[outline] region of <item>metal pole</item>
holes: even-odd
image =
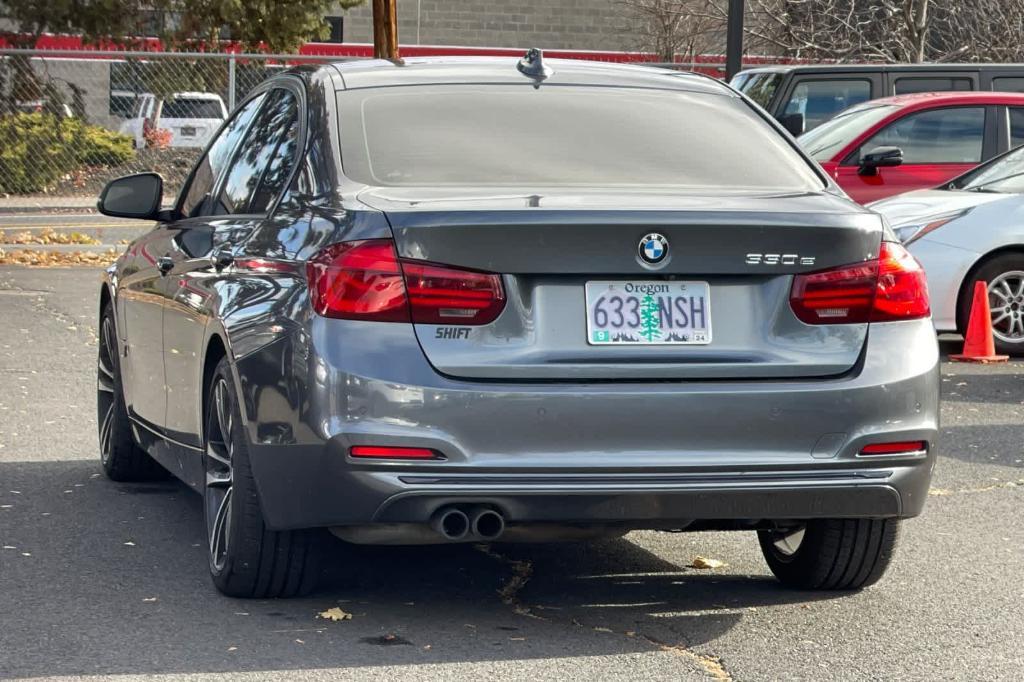
[[[229,58],[228,69],[228,110],[233,112],[236,102],[236,58],[234,54],[231,54]]]
[[[726,80],[731,79],[742,67],[744,7],[744,0],[729,0],[728,9],[726,58]]]

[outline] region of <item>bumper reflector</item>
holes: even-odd
[[[398,459],[442,459],[441,455],[432,449],[424,448],[380,446],[352,446],[349,451],[351,456],[357,458]]]
[[[889,455],[910,454],[927,451],[927,444],[925,441],[908,441],[904,442],[880,443],[866,445],[860,450],[860,455],[864,456],[881,455]]]

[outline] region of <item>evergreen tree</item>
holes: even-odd
[[[657,302],[650,294],[644,296],[641,302],[641,311],[640,315],[641,323],[640,336],[650,342],[661,337],[660,322],[660,315]]]

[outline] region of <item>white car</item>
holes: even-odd
[[[934,189],[913,191],[867,205],[884,216],[910,251],[923,265],[927,275],[934,323],[939,332],[963,332],[966,326],[975,282],[984,280],[988,287],[993,333],[998,353],[1024,355],[1024,147],[1018,147]]]
[[[120,131],[133,137],[136,148],[144,148],[146,144],[146,132],[152,128],[168,130],[170,134],[169,146],[180,148],[204,148],[228,115],[227,109],[222,98],[215,93],[197,92],[179,92],[164,100],[159,99],[151,93],[138,94],[132,114],[120,127]]]

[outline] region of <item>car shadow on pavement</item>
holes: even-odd
[[[739,623],[749,608],[826,599],[835,595],[786,591],[763,574],[699,573],[662,558],[625,538],[591,543],[476,546],[360,547],[334,542],[328,547],[324,587],[310,597],[288,600],[235,600],[217,594],[207,575],[200,498],[180,483],[120,484],[104,479],[96,462],[80,461],[0,462],[0,614],[0,677],[84,674],[286,670],[621,654],[703,644],[715,640]],[[329,622],[316,614],[334,606],[353,616],[349,621]]]

